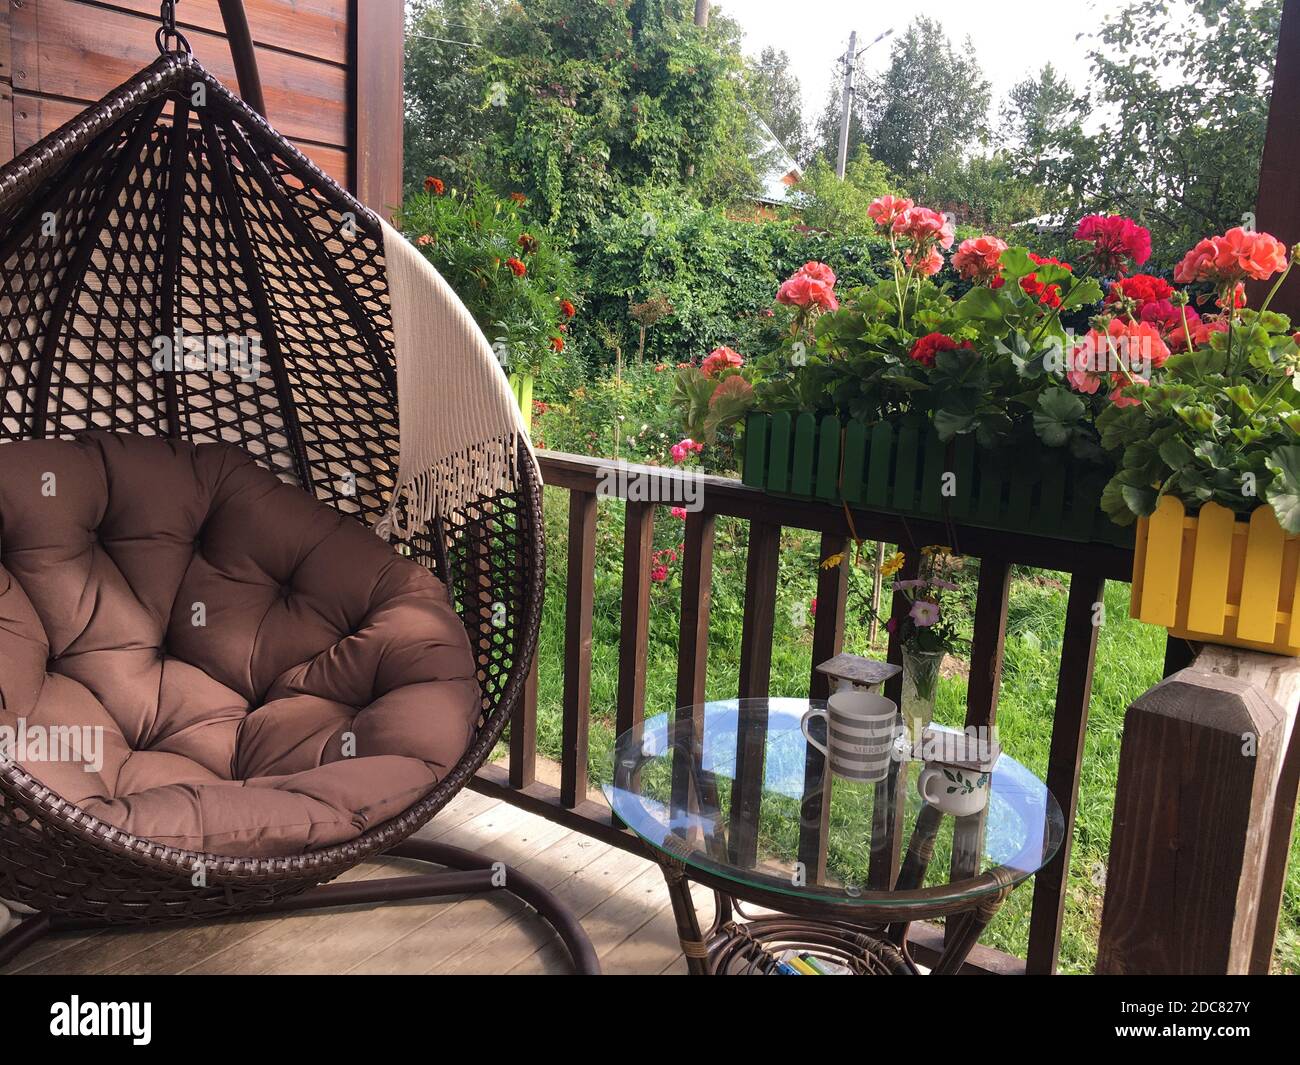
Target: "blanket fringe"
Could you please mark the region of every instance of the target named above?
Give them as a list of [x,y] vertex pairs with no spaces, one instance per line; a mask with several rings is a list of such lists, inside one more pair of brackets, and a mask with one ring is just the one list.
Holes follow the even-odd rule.
[[518,434],[512,434],[468,446],[445,457],[433,465],[417,471],[404,478],[394,491],[387,510],[373,527],[373,532],[383,540],[406,539],[424,532],[436,516],[453,525],[464,522],[463,511],[472,504],[518,488],[517,456],[520,452]]

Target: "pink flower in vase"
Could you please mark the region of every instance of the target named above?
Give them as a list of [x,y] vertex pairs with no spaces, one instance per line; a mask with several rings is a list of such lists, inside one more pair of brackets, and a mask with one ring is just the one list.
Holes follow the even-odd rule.
[[913,603],[908,615],[918,627],[931,627],[940,620],[941,612],[938,604],[923,599],[919,599]]

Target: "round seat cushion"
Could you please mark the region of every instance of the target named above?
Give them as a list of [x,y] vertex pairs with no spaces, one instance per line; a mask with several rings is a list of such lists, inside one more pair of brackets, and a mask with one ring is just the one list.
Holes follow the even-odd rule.
[[278,478],[237,448],[90,432],[76,441],[35,441],[0,446],[0,749],[60,796],[113,827],[178,848],[235,857],[286,856],[348,841],[404,811],[430,791],[467,750],[482,712],[481,697],[467,635],[436,576],[395,552],[366,528]]

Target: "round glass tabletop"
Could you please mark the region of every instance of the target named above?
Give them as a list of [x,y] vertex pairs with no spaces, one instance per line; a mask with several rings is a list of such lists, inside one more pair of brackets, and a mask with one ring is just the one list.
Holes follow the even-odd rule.
[[[916,784],[924,766],[905,757],[891,757],[883,780],[868,783],[828,774],[825,758],[800,730],[805,715],[826,703],[787,698],[720,701],[647,719],[616,740],[612,781],[604,790],[614,812],[639,836],[662,853],[717,878],[808,901],[855,906],[940,908],[1004,889],[1022,881],[1048,862],[1060,846],[1065,827],[1059,805],[1041,780],[1004,752],[987,778],[987,799],[976,812],[947,813],[921,797]],[[825,717],[811,716],[808,730],[815,741],[825,743]],[[950,787],[947,777],[929,788],[932,797]]]

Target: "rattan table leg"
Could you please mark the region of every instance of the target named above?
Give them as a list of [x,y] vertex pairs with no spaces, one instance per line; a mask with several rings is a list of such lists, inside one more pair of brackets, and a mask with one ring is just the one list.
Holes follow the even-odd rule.
[[947,931],[941,956],[931,971],[933,975],[952,975],[958,973],[972,950],[977,943],[980,935],[997,913],[1008,893],[1004,890],[984,900],[974,910],[947,918],[951,922],[955,922]]
[[662,853],[653,848],[647,848],[658,864],[663,874],[669,893],[681,948],[691,975],[709,975],[708,944],[702,932],[683,862]]

